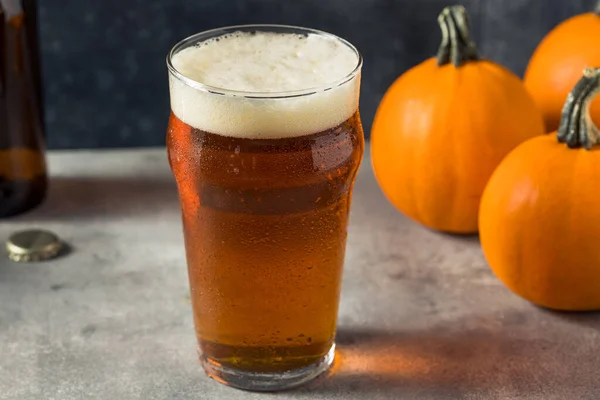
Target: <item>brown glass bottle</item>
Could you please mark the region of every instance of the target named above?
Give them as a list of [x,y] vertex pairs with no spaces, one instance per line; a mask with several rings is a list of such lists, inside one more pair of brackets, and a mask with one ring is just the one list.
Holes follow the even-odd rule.
[[[45,197],[47,182],[41,101],[41,88],[39,70],[39,53],[37,47],[37,32],[34,1],[28,0],[21,4],[19,0],[0,0],[0,20],[3,24],[0,30],[0,49],[2,53],[0,59],[0,218],[22,213],[40,204]],[[15,13],[15,3],[24,8]],[[11,2],[10,9],[1,6]]]

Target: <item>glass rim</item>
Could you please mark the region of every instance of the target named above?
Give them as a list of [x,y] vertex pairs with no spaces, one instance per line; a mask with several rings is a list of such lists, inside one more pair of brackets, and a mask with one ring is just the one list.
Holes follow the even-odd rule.
[[[345,39],[333,34],[320,30],[291,25],[269,24],[245,24],[243,25],[234,25],[217,28],[196,33],[185,38],[176,43],[169,52],[166,59],[167,66],[170,73],[176,78],[185,84],[195,89],[209,93],[221,95],[259,99],[273,99],[306,96],[329,90],[347,83],[356,77],[360,72],[362,67],[363,61],[362,55],[355,46]],[[275,92],[243,91],[226,89],[206,84],[186,76],[177,70],[172,63],[173,56],[179,51],[208,39],[238,30],[250,30],[254,28],[257,30],[263,29],[296,31],[294,33],[299,33],[314,34],[335,40],[343,44],[356,53],[357,57],[357,61],[356,65],[351,72],[338,79],[319,86],[296,90]]]

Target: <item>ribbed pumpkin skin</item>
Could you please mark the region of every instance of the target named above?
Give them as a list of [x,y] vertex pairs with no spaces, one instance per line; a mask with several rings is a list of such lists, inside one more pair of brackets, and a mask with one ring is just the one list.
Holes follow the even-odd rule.
[[[547,132],[552,132],[557,130],[560,119],[560,114],[568,94],[579,79],[585,67],[600,67],[600,16],[593,13],[587,13],[576,16],[564,21],[547,34],[532,55],[524,76],[525,85],[533,97],[544,117]],[[596,99],[592,104],[590,115],[596,123],[600,125],[600,99]]]
[[559,310],[583,311],[600,309],[600,215],[598,182],[600,178],[600,149],[570,149],[558,142],[555,135],[548,135],[527,141],[509,154],[493,174],[483,195],[480,212],[480,240],[487,260],[495,275],[513,292],[538,305]]
[[459,67],[449,64],[439,67],[433,57],[413,68],[398,78],[385,95],[377,111],[371,133],[371,148],[373,168],[379,185],[392,204],[407,216],[432,229],[456,233],[473,233],[478,231],[478,210],[483,190],[494,169],[507,154],[525,140],[544,134],[543,120],[532,99],[517,76],[501,66],[486,60],[469,61]]

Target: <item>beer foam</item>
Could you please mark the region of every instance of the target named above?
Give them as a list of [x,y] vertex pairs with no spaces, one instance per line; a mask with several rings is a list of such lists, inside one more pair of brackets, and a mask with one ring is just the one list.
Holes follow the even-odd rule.
[[[197,129],[226,136],[254,138],[279,138],[305,135],[322,131],[339,125],[355,113],[358,108],[360,73],[340,84],[358,65],[359,57],[353,49],[336,38],[317,34],[300,35],[296,34],[259,32],[235,32],[204,41],[175,53],[171,59],[172,67],[183,76],[201,84],[215,88],[213,93],[190,85],[171,74],[170,83],[171,109],[180,120]],[[314,93],[309,95],[275,98],[283,92],[293,92]]]

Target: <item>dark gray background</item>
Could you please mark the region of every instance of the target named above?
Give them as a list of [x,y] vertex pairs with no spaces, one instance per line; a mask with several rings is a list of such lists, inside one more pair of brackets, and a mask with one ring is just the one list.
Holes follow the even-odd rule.
[[[126,0],[38,0],[44,77],[48,145],[52,148],[83,148],[163,145],[169,109],[165,55],[176,41],[196,32],[225,25],[252,23],[275,23],[301,25],[326,30],[346,38],[357,46],[364,56],[361,108],[365,132],[369,131],[376,107],[386,89],[398,75],[436,52],[440,37],[436,17],[443,7],[457,2],[437,0]],[[596,0],[471,0],[459,2],[467,7],[471,15],[474,37],[483,56],[501,63],[521,75],[534,48],[547,31],[565,18],[591,9]]]

